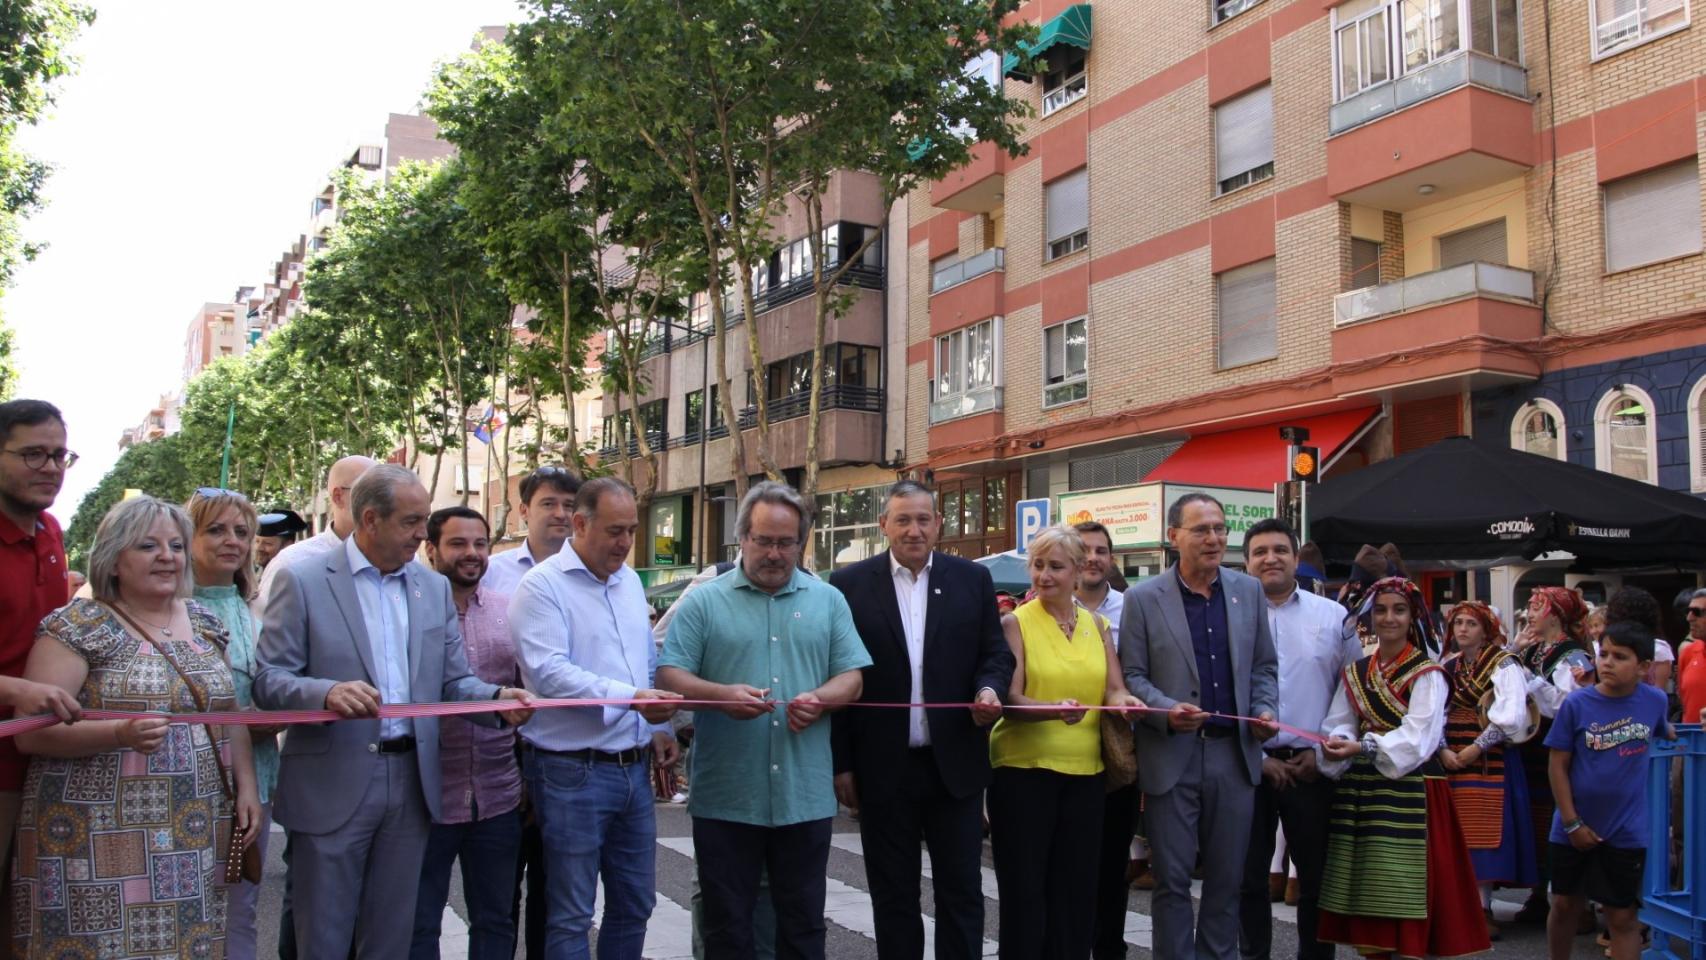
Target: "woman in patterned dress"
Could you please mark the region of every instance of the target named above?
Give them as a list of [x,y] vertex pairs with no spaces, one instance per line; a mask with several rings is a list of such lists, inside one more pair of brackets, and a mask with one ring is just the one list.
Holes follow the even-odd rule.
[[[257,624],[249,605],[255,583],[250,560],[258,526],[256,510],[242,493],[216,488],[199,488],[185,505],[193,530],[189,553],[195,583],[193,598],[219,619],[229,640],[225,653],[234,680],[236,700],[243,709],[252,709],[251,685],[256,669]],[[248,726],[262,815],[251,836],[264,862],[270,823],[270,796],[278,778],[279,758],[276,737],[282,728],[270,726]],[[229,888],[226,919],[226,960],[254,960],[258,956],[256,912],[260,885],[244,882]]]
[[1474,874],[1447,783],[1435,755],[1443,739],[1447,681],[1435,658],[1439,641],[1419,588],[1404,577],[1387,577],[1370,586],[1359,617],[1377,640],[1374,652],[1347,667],[1324,724],[1322,772],[1339,781],[1330,814],[1327,861],[1319,904],[1319,940],[1350,945],[1366,956],[1456,957],[1490,949],[1476,894]]
[[1444,664],[1451,692],[1446,711],[1446,742],[1437,755],[1446,771],[1480,890],[1482,907],[1490,939],[1500,938],[1490,907],[1494,884],[1509,887],[1533,887],[1537,881],[1537,853],[1529,821],[1529,792],[1517,744],[1528,739],[1533,730],[1526,687],[1527,674],[1514,655],[1504,649],[1504,637],[1497,617],[1486,604],[1469,600],[1453,608],[1447,618],[1457,653]]
[[[235,777],[235,821],[245,832],[259,817],[253,763],[245,729],[198,724],[152,717],[48,727],[18,737],[21,750],[34,756],[22,798],[13,891],[14,956],[31,959],[217,958],[223,955],[225,903],[224,858],[233,816],[218,774],[222,761]],[[118,503],[104,518],[96,534],[89,570],[94,600],[75,600],[43,620],[26,666],[26,677],[74,692],[84,708],[180,713],[234,709],[232,675],[224,660],[225,633],[216,619],[189,596],[189,522],[181,509],[146,496]]]

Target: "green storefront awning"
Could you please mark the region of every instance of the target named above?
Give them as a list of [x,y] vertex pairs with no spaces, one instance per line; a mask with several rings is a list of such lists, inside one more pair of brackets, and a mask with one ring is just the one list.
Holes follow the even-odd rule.
[[[1091,4],[1081,3],[1070,6],[1043,26],[1035,43],[1024,45],[1024,61],[1043,56],[1052,48],[1061,44],[1073,46],[1086,51],[1090,49],[1092,26]],[[1013,53],[1005,55],[1002,74],[1029,81],[1029,76],[1023,69],[1020,55]]]

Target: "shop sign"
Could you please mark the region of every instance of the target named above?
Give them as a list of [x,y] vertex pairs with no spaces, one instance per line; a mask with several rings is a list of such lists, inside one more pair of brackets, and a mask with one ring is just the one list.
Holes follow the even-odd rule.
[[1223,503],[1228,535],[1228,549],[1238,550],[1242,548],[1246,531],[1258,521],[1276,516],[1275,498],[1272,489],[1267,491],[1211,487],[1196,487],[1187,485],[1167,484],[1165,502],[1169,509],[1179,499],[1186,494],[1195,491],[1207,492]]
[[1114,551],[1153,548],[1162,545],[1165,525],[1162,501],[1163,487],[1160,483],[1080,493],[1064,494],[1059,497],[1062,522],[1069,525],[1089,521],[1098,522],[1108,528]]

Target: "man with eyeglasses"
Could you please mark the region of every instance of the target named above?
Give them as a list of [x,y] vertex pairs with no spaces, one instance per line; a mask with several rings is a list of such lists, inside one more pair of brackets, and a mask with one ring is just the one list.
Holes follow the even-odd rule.
[[785,484],[766,481],[753,486],[742,500],[735,524],[741,547],[740,566],[681,598],[658,661],[657,684],[689,699],[719,701],[727,706],[697,710],[692,785],[688,803],[703,903],[703,935],[706,960],[747,960],[755,954],[753,917],[761,870],[767,867],[777,922],[777,956],[824,958],[827,929],[824,912],[831,827],[836,811],[830,729],[823,716],[860,697],[863,668],[872,664],[841,591],[797,568],[800,552],[809,542],[812,514],[800,494]]
[[[1140,716],[1136,729],[1140,785],[1146,796],[1145,814],[1156,886],[1152,902],[1155,955],[1206,960],[1236,960],[1240,955],[1240,892],[1263,757],[1261,745],[1277,732],[1278,664],[1261,580],[1221,566],[1229,534],[1221,503],[1206,492],[1194,491],[1181,496],[1167,511],[1167,537],[1178,554],[1177,565],[1125,592],[1119,649],[1129,691],[1149,705],[1168,711]],[[1203,880],[1200,909],[1193,923],[1191,873],[1201,853]]]
[[[62,532],[57,520],[47,512],[60,490],[65,472],[78,457],[66,448],[67,432],[61,412],[48,402],[23,399],[0,404],[0,706],[0,716],[54,713],[69,721],[79,715],[76,699],[62,690],[21,679],[41,619],[70,600]],[[0,739],[0,871],[0,903],[10,903],[10,870],[6,868],[27,765],[11,738]],[[9,910],[0,915],[0,936],[9,937]]]
[[1689,637],[1680,650],[1676,682],[1678,694],[1682,705],[1682,723],[1706,723],[1706,589],[1697,589],[1692,594],[1685,612]]

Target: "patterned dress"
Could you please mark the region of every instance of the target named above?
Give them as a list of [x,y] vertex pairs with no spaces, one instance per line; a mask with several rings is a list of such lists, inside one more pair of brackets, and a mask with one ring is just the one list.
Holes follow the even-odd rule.
[[[122,748],[78,759],[33,757],[24,791],[16,843],[13,894],[14,957],[45,960],[145,960],[223,958],[226,890],[221,881],[231,816],[204,724],[173,723],[162,746],[150,756]],[[37,636],[55,638],[88,660],[89,673],[77,698],[85,708],[184,713],[198,710],[195,698],[173,667],[151,646],[131,635],[108,608],[92,600],[75,600],[43,620]],[[223,656],[224,630],[216,618],[191,600],[188,605],[192,636],[168,640],[171,654],[215,710],[235,709],[233,681]],[[226,740],[216,744],[228,760]]]

